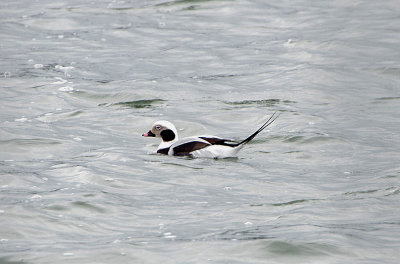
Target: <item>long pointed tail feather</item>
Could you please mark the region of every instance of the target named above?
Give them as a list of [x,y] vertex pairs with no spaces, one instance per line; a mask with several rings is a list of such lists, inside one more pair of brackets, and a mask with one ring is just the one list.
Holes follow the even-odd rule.
[[248,137],[242,141],[234,145],[231,146],[236,147],[244,145],[251,141],[254,137],[271,124],[279,117],[279,113],[278,115],[277,112],[274,112],[271,116],[258,130]]

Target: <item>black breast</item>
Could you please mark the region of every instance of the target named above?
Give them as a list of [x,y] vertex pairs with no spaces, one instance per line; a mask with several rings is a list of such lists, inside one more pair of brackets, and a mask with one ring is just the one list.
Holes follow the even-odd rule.
[[157,150],[157,153],[168,155],[169,149],[170,148],[165,148]]

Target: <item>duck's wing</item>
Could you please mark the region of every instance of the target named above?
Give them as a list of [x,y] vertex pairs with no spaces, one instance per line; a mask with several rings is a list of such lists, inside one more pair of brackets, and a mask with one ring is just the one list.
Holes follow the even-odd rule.
[[168,155],[183,156],[188,156],[192,155],[190,153],[194,151],[199,150],[212,145],[212,144],[205,140],[201,138],[197,137],[188,137],[190,138],[185,138],[176,142],[172,144],[169,150]]
[[197,137],[200,138],[206,141],[212,145],[217,145],[234,146],[238,143],[230,139],[222,138],[215,136],[201,136]]

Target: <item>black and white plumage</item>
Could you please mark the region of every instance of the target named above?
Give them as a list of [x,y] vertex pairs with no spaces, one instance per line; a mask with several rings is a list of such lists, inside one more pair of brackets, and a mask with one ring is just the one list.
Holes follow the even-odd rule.
[[151,129],[142,136],[149,137],[160,137],[162,140],[157,149],[157,153],[173,156],[189,156],[194,157],[217,158],[221,158],[234,157],[241,148],[250,141],[258,134],[273,122],[275,121],[278,116],[275,112],[260,128],[247,138],[240,142],[236,142],[232,140],[214,136],[201,136],[189,137],[179,140],[177,131],[175,127],[171,122],[163,120],[155,122]]

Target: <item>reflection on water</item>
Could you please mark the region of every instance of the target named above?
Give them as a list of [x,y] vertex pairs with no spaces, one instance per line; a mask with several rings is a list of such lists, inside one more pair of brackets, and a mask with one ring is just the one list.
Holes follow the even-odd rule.
[[[398,263],[399,203],[399,89],[399,39],[395,34],[400,26],[397,1],[376,2],[284,2],[207,0],[95,1],[2,1],[0,5],[1,35],[0,84],[2,88],[0,119],[0,263],[93,263],[98,262],[145,263],[275,263],[368,263],[377,259],[382,263]],[[245,138],[275,110],[281,113],[279,119],[243,149],[237,158],[218,160],[164,157],[154,153],[157,143],[144,140],[141,135],[155,120],[164,119],[175,122],[180,135],[212,134],[232,138]]]

